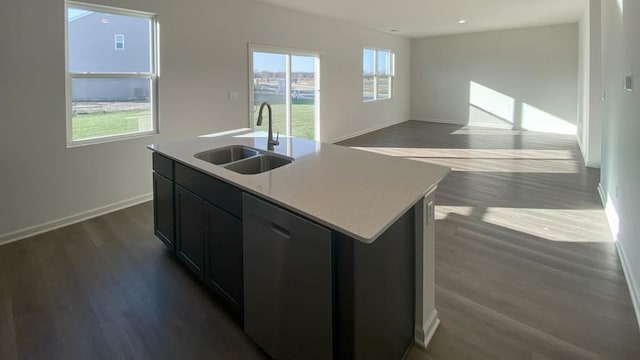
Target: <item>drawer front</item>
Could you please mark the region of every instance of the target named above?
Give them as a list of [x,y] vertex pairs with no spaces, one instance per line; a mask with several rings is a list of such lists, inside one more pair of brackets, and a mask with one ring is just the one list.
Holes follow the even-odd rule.
[[174,169],[173,167],[174,161],[164,156],[155,152],[152,154],[153,170],[162,175],[166,178],[172,180],[174,179]]
[[239,218],[242,218],[242,191],[236,187],[186,166],[176,162],[175,167],[175,181],[179,184],[213,204]]

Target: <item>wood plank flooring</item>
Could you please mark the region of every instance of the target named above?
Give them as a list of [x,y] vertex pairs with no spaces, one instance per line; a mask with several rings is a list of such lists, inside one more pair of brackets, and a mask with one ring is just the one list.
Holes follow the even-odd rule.
[[0,359],[266,359],[265,355],[251,342],[223,308],[166,249],[152,233],[152,203],[147,203],[24,240],[0,247]]
[[[437,189],[436,304],[442,322],[427,351],[414,348],[409,355],[410,360],[487,359],[640,359],[640,335],[626,284],[596,191],[599,171],[584,168],[574,137],[503,130],[469,129],[458,126],[408,122],[342,142],[343,145],[450,166],[455,170]],[[266,355],[250,341],[217,300],[207,292],[152,234],[152,206],[147,203],[0,247],[0,359],[267,359]]]
[[442,323],[426,352],[414,347],[409,359],[574,359],[640,359],[640,333],[623,273],[596,189],[599,181],[599,171],[585,168],[574,136],[517,131],[473,128],[411,121],[345,141],[340,144],[379,153],[449,166],[454,170],[441,184],[436,193],[436,305]]

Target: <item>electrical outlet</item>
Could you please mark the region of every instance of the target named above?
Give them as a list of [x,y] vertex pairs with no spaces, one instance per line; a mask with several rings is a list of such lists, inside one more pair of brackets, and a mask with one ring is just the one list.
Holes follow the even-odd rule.
[[228,94],[228,100],[238,100],[238,93],[235,91],[229,91]]

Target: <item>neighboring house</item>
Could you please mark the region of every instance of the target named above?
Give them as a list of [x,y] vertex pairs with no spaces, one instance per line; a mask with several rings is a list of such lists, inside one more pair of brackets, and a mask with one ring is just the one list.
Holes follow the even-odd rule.
[[[148,19],[91,12],[87,12],[70,18],[68,24],[69,72],[92,72],[97,73],[150,72],[150,34],[149,23]],[[146,100],[149,96],[149,80],[140,78],[86,78],[73,80],[72,93],[72,101],[117,101]]]

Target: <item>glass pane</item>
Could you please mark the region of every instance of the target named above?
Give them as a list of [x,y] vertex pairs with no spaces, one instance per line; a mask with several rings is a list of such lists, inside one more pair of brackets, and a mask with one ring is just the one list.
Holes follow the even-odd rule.
[[377,99],[387,99],[391,97],[391,77],[378,77],[377,80],[377,92],[378,94]]
[[372,76],[367,76],[363,78],[363,100],[366,101],[370,100],[374,100],[374,77]]
[[366,47],[363,51],[363,76],[374,75],[374,56],[375,50],[371,49],[366,49]]
[[[254,73],[253,90],[254,97],[253,101],[254,122],[257,122],[259,108],[262,102],[267,101],[271,104],[273,120],[273,132],[275,137],[276,131],[281,134],[288,135],[286,129],[286,55],[270,53],[253,52],[253,75]],[[268,113],[265,107],[263,114],[263,122],[262,126],[256,129],[268,130]]]
[[124,48],[124,35],[115,35],[115,48],[118,50],[123,50]]
[[[128,72],[140,72],[147,73],[151,72],[151,19],[145,18],[88,11],[79,9],[68,8],[68,56],[70,72],[113,72],[117,73]],[[118,48],[116,35],[123,35],[122,40],[126,37],[126,48],[123,42],[122,47]]]
[[292,132],[293,136],[301,137],[311,139],[315,138],[315,103],[316,88],[315,57],[305,56],[291,56],[291,110]]
[[72,137],[73,141],[107,136],[152,131],[153,127],[151,104],[151,80],[144,78],[74,78],[72,82]]
[[391,53],[387,51],[378,50],[377,55],[377,74],[380,75],[392,75],[391,70]]

